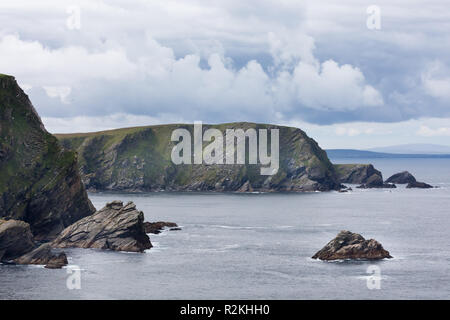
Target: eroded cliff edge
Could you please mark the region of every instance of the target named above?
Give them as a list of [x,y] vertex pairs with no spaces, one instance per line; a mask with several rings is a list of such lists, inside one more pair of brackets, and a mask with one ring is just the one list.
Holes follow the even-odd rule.
[[96,211],[88,198],[80,177],[76,152],[63,149],[55,137],[46,131],[42,122],[31,103],[28,97],[18,85],[14,77],[0,74],[0,217],[25,221],[30,224],[32,232],[36,240],[49,240],[55,238],[58,233],[71,224],[80,219]]

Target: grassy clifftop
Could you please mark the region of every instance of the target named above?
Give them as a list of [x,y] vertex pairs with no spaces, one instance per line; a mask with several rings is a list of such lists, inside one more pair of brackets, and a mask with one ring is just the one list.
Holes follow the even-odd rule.
[[53,237],[66,226],[82,217],[93,213],[93,207],[88,199],[78,173],[77,156],[74,151],[63,150],[56,138],[46,131],[39,117],[27,96],[17,84],[13,76],[0,75],[0,216],[27,221],[37,239],[44,239]]
[[128,128],[90,133],[68,134],[56,135],[64,147],[78,151],[82,179],[88,188],[102,190],[157,191],[161,190],[212,191],[308,191],[338,189],[339,185],[333,167],[326,154],[313,139],[309,138],[302,130],[290,127],[251,123],[228,123],[213,125],[203,124],[203,131],[212,128],[219,129],[225,137],[225,129],[279,129],[280,159],[278,173],[272,176],[260,175],[260,164],[230,165],[200,165],[190,164],[174,165],[171,160],[171,151],[175,144],[170,138],[173,131],[178,128],[185,128],[193,135],[193,125],[183,124],[173,124]]

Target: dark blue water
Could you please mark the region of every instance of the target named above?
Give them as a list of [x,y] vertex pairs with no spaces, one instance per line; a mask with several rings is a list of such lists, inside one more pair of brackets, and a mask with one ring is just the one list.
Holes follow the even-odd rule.
[[[91,199],[97,208],[114,199],[135,202],[148,221],[164,220],[177,222],[184,229],[150,236],[155,247],[142,254],[113,252],[90,249],[66,249],[70,264],[81,268],[81,289],[69,290],[66,285],[67,270],[48,270],[38,266],[0,266],[0,298],[7,299],[208,299],[340,299],[450,299],[450,159],[372,159],[357,161],[373,163],[386,177],[398,171],[408,170],[421,180],[441,187],[437,189],[425,190],[400,188],[392,190],[355,190],[350,193],[266,194],[200,194],[196,193],[110,194],[90,194]],[[343,229],[360,233],[367,238],[376,238],[395,258],[378,262],[358,261],[321,262],[309,258]],[[381,272],[380,289],[367,289],[367,268],[375,264]],[[355,162],[355,160],[333,159],[337,163]]]

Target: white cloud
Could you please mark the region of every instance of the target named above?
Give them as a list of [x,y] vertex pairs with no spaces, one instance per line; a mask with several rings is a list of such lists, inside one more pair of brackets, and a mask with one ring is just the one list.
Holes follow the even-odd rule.
[[[444,66],[450,64],[450,33],[443,31],[449,29],[450,14],[445,0],[429,0],[425,6],[420,0],[394,2],[381,0],[376,3],[382,8],[382,29],[376,32],[366,29],[367,5],[356,0],[330,1],[249,0],[244,2],[236,0],[156,0],[152,1],[132,0],[99,1],[95,0],[47,0],[36,2],[25,0],[0,1],[0,72],[13,74],[26,89],[41,116],[54,117],[96,116],[123,113],[157,118],[166,113],[189,120],[201,119],[215,122],[244,120],[270,122],[274,119],[281,121],[294,118],[317,123],[337,123],[351,121],[400,121],[423,117],[448,117],[449,72],[430,69],[426,63],[435,59]],[[67,8],[73,4],[81,8],[81,30],[67,29]],[[49,92],[49,88],[69,88],[70,91]],[[64,108],[60,108],[59,100],[65,102]]]
[[[266,72],[258,61],[252,60],[239,69],[235,69],[230,59],[214,52],[208,58],[208,68],[201,67],[201,56],[190,54],[176,59],[173,50],[160,44],[149,36],[145,37],[145,53],[136,57],[119,45],[102,50],[89,51],[81,46],[71,46],[53,49],[46,47],[37,41],[24,41],[14,34],[0,38],[0,51],[3,57],[0,61],[0,71],[16,75],[19,80],[34,87],[42,87],[50,98],[58,97],[62,102],[73,106],[72,113],[86,114],[100,112],[102,107],[108,112],[120,112],[128,110],[135,113],[154,115],[163,111],[188,117],[194,108],[197,118],[211,112],[220,116],[237,117],[250,117],[262,113],[273,118],[275,113],[303,107],[332,110],[353,110],[367,106],[379,105],[383,102],[378,91],[366,84],[362,71],[347,64],[341,66],[331,60],[320,63],[313,55],[313,40],[303,35],[299,39],[310,39],[305,48],[298,40],[277,42],[275,33],[270,33],[269,43],[276,47],[273,51],[276,63],[271,73]],[[80,108],[81,102],[89,106]],[[101,105],[88,105],[99,101]],[[280,100],[286,105],[280,106]]]
[[[55,86],[57,87],[51,86],[43,86],[43,88],[48,96],[52,98],[59,98],[62,103],[67,104],[69,103],[68,98],[71,92],[71,88],[67,86]],[[28,90],[31,89],[30,87]]]
[[450,136],[450,127],[447,127],[431,128],[423,124],[417,132],[418,135],[426,137],[446,137]]
[[435,61],[429,65],[427,70],[422,74],[422,81],[425,89],[428,94],[434,97],[439,98],[443,98],[447,99],[450,98],[450,77],[448,76],[450,69],[440,61]]

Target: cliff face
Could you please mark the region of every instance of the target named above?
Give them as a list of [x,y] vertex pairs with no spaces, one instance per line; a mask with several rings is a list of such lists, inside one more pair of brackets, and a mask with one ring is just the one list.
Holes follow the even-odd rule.
[[[189,164],[175,165],[171,159],[172,149],[177,143],[171,141],[171,133],[178,128],[184,128],[193,135],[193,125],[178,124],[130,128],[83,134],[68,134],[56,135],[64,147],[78,151],[82,179],[87,188],[102,190],[155,191],[163,190],[190,191],[322,191],[339,189],[339,185],[334,169],[326,154],[313,139],[309,138],[304,132],[296,128],[250,123],[232,123],[215,125],[203,125],[203,132],[211,127],[220,130],[225,138],[226,129],[267,129],[270,137],[270,129],[279,129],[279,170],[274,176],[260,175],[261,164],[248,164],[248,146],[246,153],[246,164],[223,165]],[[204,147],[210,143],[203,143]]]
[[13,77],[0,74],[0,217],[4,217],[28,222],[36,240],[46,240],[54,238],[59,232],[69,225],[85,216],[92,214],[95,210],[88,198],[78,172],[76,152],[63,149],[56,138],[46,131],[39,117],[27,96],[18,85]]

